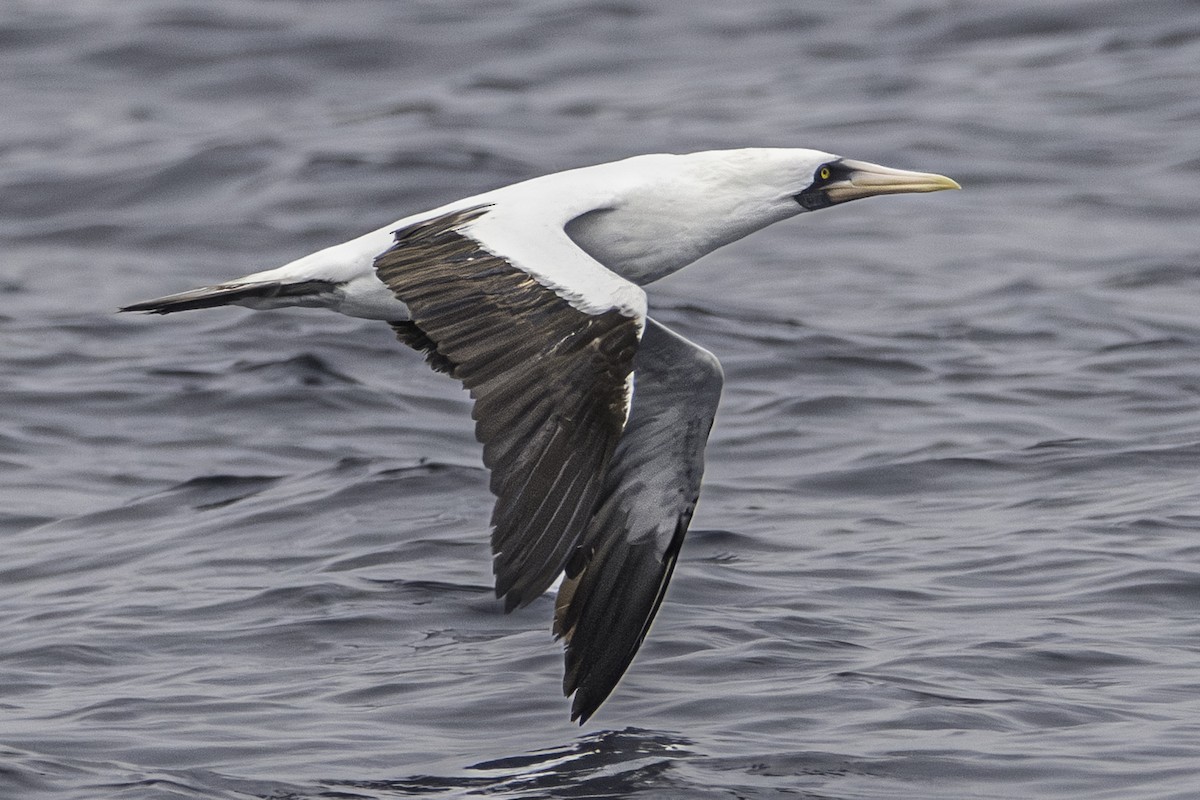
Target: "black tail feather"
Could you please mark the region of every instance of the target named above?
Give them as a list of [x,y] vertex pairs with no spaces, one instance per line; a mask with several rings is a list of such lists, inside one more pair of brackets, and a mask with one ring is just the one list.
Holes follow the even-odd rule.
[[294,283],[266,282],[224,284],[199,288],[133,304],[119,309],[120,312],[141,312],[161,314],[231,305],[247,299],[261,299],[279,297],[296,297],[313,294],[323,294],[332,290],[336,284],[326,281],[313,280]]

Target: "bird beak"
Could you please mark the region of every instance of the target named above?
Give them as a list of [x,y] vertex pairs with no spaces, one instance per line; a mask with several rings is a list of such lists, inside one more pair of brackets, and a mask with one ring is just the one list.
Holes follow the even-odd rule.
[[823,188],[830,201],[836,203],[879,195],[930,192],[962,188],[957,182],[942,175],[895,169],[867,162],[842,159],[839,165],[848,171],[843,178],[828,183]]

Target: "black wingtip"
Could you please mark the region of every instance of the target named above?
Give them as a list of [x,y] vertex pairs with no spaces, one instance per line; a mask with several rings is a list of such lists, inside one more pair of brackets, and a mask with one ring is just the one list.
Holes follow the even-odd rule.
[[504,604],[504,613],[508,614],[528,604],[528,600],[524,601],[516,591],[511,591],[506,594],[498,594],[498,597],[502,597]]
[[598,703],[589,703],[581,701],[581,695],[577,693],[572,704],[571,719],[572,722],[577,721],[581,727],[587,722],[599,707],[603,700]]

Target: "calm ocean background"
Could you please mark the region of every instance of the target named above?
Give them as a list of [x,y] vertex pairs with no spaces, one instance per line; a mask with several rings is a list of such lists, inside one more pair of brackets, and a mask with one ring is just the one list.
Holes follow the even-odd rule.
[[[0,22],[0,799],[296,798],[850,798],[1183,800],[1200,797],[1200,7],[1196,0],[911,0],[691,3],[655,0],[348,0],[9,0]],[[388,326],[320,312],[219,310],[159,318],[114,314],[123,304],[275,266],[428,207],[539,174],[644,152],[797,145],[958,178],[965,191],[867,201],[778,224],[649,289],[655,315],[720,356],[728,377],[700,505],[666,601],[646,645],[611,699],[583,729],[569,723],[549,597],[507,617],[491,595],[487,527],[491,502],[463,391],[395,342]]]

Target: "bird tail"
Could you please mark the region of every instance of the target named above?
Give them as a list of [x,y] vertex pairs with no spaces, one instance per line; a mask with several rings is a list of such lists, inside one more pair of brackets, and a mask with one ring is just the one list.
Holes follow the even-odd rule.
[[230,305],[245,305],[253,307],[299,304],[295,301],[302,297],[329,293],[335,286],[329,281],[312,280],[291,283],[285,283],[280,281],[238,282],[202,287],[141,302],[120,308],[120,312],[142,312],[160,314]]

